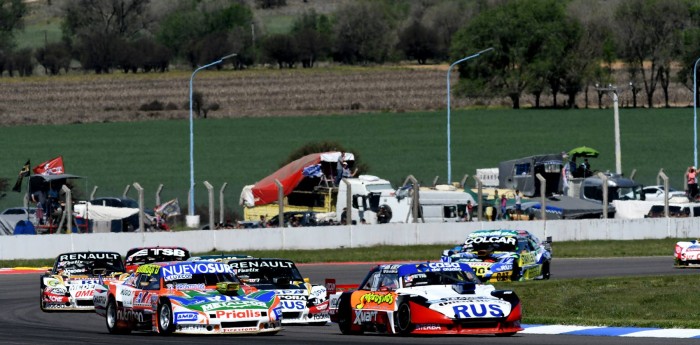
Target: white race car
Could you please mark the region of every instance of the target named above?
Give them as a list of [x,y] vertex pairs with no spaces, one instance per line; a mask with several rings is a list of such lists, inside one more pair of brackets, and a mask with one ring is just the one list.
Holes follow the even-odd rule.
[[53,267],[40,277],[40,309],[45,312],[62,311],[94,311],[93,301],[94,287],[101,281],[116,281],[125,271],[121,255],[115,252],[73,252],[60,254],[56,259]]
[[247,285],[252,286],[261,291],[274,291],[279,297],[283,317],[282,324],[292,324],[324,325],[331,320],[328,311],[329,304],[325,286],[310,284],[309,279],[303,277],[292,260],[265,258],[243,258],[229,261],[228,264],[240,279]]
[[680,268],[681,267],[700,267],[700,240],[692,240],[690,241],[681,241],[676,243],[674,257],[674,267]]

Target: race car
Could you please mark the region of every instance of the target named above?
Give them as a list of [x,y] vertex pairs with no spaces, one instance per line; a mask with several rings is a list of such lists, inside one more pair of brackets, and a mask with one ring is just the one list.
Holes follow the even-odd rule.
[[496,290],[494,286],[481,284],[470,267],[463,263],[423,262],[417,263],[379,265],[371,269],[357,290],[348,292],[340,292],[330,296],[330,320],[337,323],[342,334],[361,334],[365,332],[372,332],[407,335],[466,334],[493,334],[501,336],[511,336],[522,330],[521,323],[521,303],[515,292],[507,290]]
[[248,258],[228,261],[229,265],[235,273],[244,283],[261,291],[274,291],[280,298],[283,317],[282,324],[300,324],[323,325],[330,321],[328,310],[328,300],[325,285],[311,285],[308,278],[303,278],[293,261],[284,259],[262,258]]
[[188,261],[184,262],[156,263],[143,265],[124,280],[116,282],[108,282],[95,288],[94,301],[96,314],[105,317],[108,333],[128,333],[134,330],[150,331],[164,335],[175,333],[199,334],[275,334],[281,330],[281,318],[280,299],[272,292],[254,292],[247,294],[242,288],[240,282],[227,264],[201,261]]
[[675,246],[674,261],[674,267],[680,268],[685,267],[700,267],[700,240],[693,240],[689,241],[683,241],[677,242]]
[[190,252],[186,249],[182,247],[137,247],[129,250],[126,255],[125,264],[125,268],[129,273],[134,271],[141,265],[149,263],[159,262],[182,261],[187,261],[190,257]]
[[467,264],[471,267],[482,282],[519,281],[550,278],[550,266],[552,257],[551,236],[545,241],[541,241],[533,234],[525,230],[478,230],[469,234],[463,245],[457,246],[452,249],[444,250],[441,258],[442,262],[462,262]]
[[52,268],[40,277],[40,309],[45,312],[62,311],[94,311],[93,300],[94,286],[101,280],[106,281],[117,280],[125,271],[121,255],[115,252],[73,252],[61,254],[57,257]]

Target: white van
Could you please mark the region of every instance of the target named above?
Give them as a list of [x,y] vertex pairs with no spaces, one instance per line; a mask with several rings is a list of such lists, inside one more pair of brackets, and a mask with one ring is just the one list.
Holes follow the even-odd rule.
[[[413,190],[404,188],[395,191],[388,181],[375,176],[363,175],[358,178],[345,179],[339,184],[336,205],[337,221],[344,223],[346,216],[347,193],[348,183],[351,189],[352,219],[355,223],[360,223],[362,218],[368,224],[385,223],[403,223],[412,222]],[[430,222],[455,222],[460,220],[460,215],[466,212],[466,205],[469,200],[475,206],[475,201],[472,195],[461,190],[442,188],[421,188],[419,192],[419,221]]]

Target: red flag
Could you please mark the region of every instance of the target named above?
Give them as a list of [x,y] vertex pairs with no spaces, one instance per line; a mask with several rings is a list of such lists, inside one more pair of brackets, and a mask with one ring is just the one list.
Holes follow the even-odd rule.
[[42,163],[33,168],[33,172],[36,174],[45,175],[56,175],[65,173],[65,171],[63,163],[62,156],[58,157]]

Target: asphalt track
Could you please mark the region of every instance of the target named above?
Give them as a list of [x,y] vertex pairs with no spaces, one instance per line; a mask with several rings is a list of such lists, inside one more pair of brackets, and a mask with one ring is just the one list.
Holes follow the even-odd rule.
[[[38,307],[39,287],[39,274],[0,274],[0,344],[123,344],[127,343],[166,344],[205,344],[213,342],[229,342],[251,344],[467,344],[566,344],[579,345],[595,343],[599,345],[612,344],[648,345],[655,344],[699,344],[699,339],[636,338],[588,336],[520,334],[507,338],[484,336],[399,337],[383,335],[343,336],[334,323],[324,326],[289,326],[275,336],[172,336],[166,337],[145,333],[133,333],[129,335],[111,335],[107,333],[104,319],[92,313],[42,313]],[[555,259],[552,264],[552,279],[612,276],[692,274],[700,275],[700,270],[682,269],[673,269],[671,264],[673,258],[669,257],[658,257],[603,259]],[[328,277],[336,278],[338,284],[352,284],[361,281],[371,264],[309,264],[300,266],[300,270],[314,282],[321,282]]]

